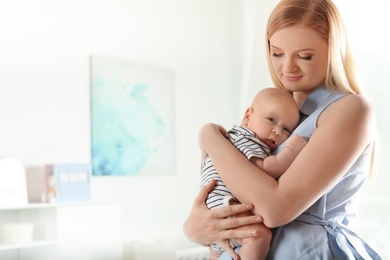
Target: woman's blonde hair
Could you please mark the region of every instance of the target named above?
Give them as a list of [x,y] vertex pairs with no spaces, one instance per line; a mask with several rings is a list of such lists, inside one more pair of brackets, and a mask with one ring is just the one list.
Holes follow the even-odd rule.
[[[362,94],[363,90],[358,77],[354,59],[349,44],[344,24],[341,15],[332,0],[281,0],[273,10],[269,18],[266,31],[266,44],[268,53],[267,58],[271,76],[274,83],[277,88],[285,89],[282,83],[277,76],[271,64],[270,39],[275,32],[287,27],[297,25],[302,25],[317,32],[328,44],[328,60],[327,71],[325,79],[325,86],[330,89],[338,90],[345,93]],[[371,161],[371,175],[375,172],[376,160],[375,153],[378,152],[375,146],[375,140],[373,143],[373,151]]]
[[270,37],[277,31],[284,28],[295,25],[303,25],[317,32],[328,44],[328,63],[325,81],[325,86],[331,89],[336,89],[345,93],[349,93],[360,94],[362,90],[360,89],[354,61],[348,41],[344,25],[341,16],[333,2],[330,0],[281,0],[272,12],[269,18],[266,33],[266,41],[268,53],[267,56],[272,79],[276,87],[284,89],[283,83],[281,83],[271,65],[270,43],[269,42]]

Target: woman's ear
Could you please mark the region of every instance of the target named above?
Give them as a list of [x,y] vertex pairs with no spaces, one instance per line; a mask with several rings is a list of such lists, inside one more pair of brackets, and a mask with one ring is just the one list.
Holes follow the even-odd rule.
[[251,116],[253,112],[253,108],[251,107],[247,108],[247,109],[242,120],[242,125],[247,126],[248,126],[248,124],[250,117]]

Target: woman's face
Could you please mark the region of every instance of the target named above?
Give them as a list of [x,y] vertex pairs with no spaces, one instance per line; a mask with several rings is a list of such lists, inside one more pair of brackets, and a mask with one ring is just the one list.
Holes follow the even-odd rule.
[[320,85],[325,79],[328,60],[328,46],[326,41],[315,31],[301,25],[296,25],[284,28],[274,33],[270,38],[270,53],[272,66],[277,76],[287,90],[297,92],[310,92],[316,87]]

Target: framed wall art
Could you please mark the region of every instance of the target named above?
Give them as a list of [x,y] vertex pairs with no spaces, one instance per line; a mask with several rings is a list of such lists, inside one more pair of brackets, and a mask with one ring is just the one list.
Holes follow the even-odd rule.
[[92,176],[137,176],[152,175],[157,176],[174,174],[176,166],[175,133],[175,122],[174,73],[171,69],[150,65],[103,57],[91,56],[91,150]]

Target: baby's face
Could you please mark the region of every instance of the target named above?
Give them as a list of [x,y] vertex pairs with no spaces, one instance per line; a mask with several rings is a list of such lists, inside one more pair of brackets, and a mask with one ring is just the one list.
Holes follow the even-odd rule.
[[247,121],[243,124],[253,131],[261,141],[265,143],[271,150],[273,150],[288,138],[297,125],[299,120],[299,112],[297,107],[294,100],[291,104],[291,102],[283,102],[283,99],[279,100],[269,99],[264,99],[261,104],[252,106],[252,109]]

